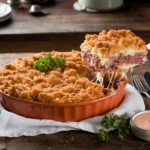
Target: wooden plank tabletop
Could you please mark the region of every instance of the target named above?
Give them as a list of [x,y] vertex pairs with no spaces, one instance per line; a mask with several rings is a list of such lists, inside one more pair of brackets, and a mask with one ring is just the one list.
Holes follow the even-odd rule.
[[[146,1],[139,1],[126,0],[126,6],[122,9],[119,11],[114,12],[110,13],[88,13],[75,11],[73,8],[73,3],[78,0],[56,0],[56,4],[52,5],[43,6],[48,9],[52,12],[50,15],[42,17],[36,17],[29,14],[28,12],[30,5],[24,5],[24,9],[17,10],[13,9],[12,14],[12,19],[8,24],[8,22],[0,25],[1,29],[0,31],[0,35],[13,34],[24,34],[55,33],[63,33],[70,32],[68,33],[85,32],[98,32],[102,30],[103,29],[107,29],[107,30],[111,28],[115,29],[126,28],[137,31],[148,31],[150,28],[150,21],[149,23],[150,17],[149,10],[150,4]],[[1,0],[2,2],[6,2],[6,0]]]
[[[15,52],[29,52],[50,51],[54,49],[58,51],[70,51],[74,49],[80,50],[80,45],[83,41],[86,34],[91,33],[98,33],[105,28],[106,30],[113,29],[130,29],[143,39],[148,43],[150,42],[150,15],[149,10],[150,4],[148,0],[126,0],[124,8],[119,11],[114,12],[102,13],[96,13],[78,12],[73,9],[73,3],[78,0],[56,0],[56,4],[52,5],[41,6],[48,9],[52,12],[50,15],[42,17],[36,17],[29,14],[28,11],[31,4],[23,4],[24,9],[12,9],[12,19],[5,22],[0,23],[0,53]],[[1,0],[1,2],[5,2],[8,0]]]
[[[108,150],[137,150],[149,150],[150,148],[150,143],[148,142],[143,141],[137,138],[133,135],[132,134],[126,137],[127,138],[123,141],[119,141],[115,132],[111,132],[110,135],[111,140],[107,143],[103,143],[98,140],[98,138],[97,134],[94,134],[82,131],[69,131],[65,132],[60,132],[55,134],[49,135],[40,135],[32,137],[28,137],[24,136],[16,138],[9,138],[3,139],[5,138],[0,138],[0,147],[4,146],[3,147],[4,149],[11,150],[60,150],[58,149],[65,150],[74,150],[78,149],[85,150],[103,150],[101,149]],[[0,64],[3,65],[10,62],[14,61],[17,57],[24,57],[30,54],[31,53],[25,53],[27,54],[21,53],[14,53],[10,54],[5,53],[7,54],[0,54]],[[145,71],[150,71],[150,62],[147,62],[147,63],[139,68],[135,69],[132,74],[138,74],[141,78],[142,78]],[[146,107],[146,109],[150,109],[150,101],[148,98],[144,97],[143,96]],[[130,84],[130,76],[131,74],[128,74],[128,79]]]

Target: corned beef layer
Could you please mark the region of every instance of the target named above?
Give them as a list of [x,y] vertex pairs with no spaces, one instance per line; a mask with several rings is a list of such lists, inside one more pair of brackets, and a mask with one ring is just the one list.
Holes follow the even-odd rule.
[[107,65],[108,66],[105,66],[101,64],[101,60],[99,58],[96,54],[91,54],[90,51],[85,51],[87,52],[83,52],[83,57],[87,65],[93,70],[99,72],[99,71],[103,72],[104,70],[104,72],[109,70],[116,69],[121,65],[126,64],[143,64],[144,62],[143,58],[145,57],[145,54],[141,52],[139,52],[132,56],[130,55],[124,56],[124,55],[120,53],[118,57],[114,56],[110,57],[109,62]]

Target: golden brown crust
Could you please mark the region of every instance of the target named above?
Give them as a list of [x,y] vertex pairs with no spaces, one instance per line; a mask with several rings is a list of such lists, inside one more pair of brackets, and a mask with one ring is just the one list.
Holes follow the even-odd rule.
[[136,53],[138,51],[145,53],[143,54],[147,55],[147,48],[145,43],[141,38],[137,37],[134,33],[129,30],[112,30],[112,29],[107,32],[106,30],[102,30],[102,32],[97,35],[95,34],[91,35],[87,34],[85,38],[85,40],[81,45],[81,50],[84,51],[90,50],[96,53],[102,54],[100,55],[103,57],[107,57],[114,54],[119,52],[121,50],[127,49],[125,50],[134,49]]
[[10,95],[21,99],[27,101],[36,101],[48,103],[50,102],[61,103],[73,103],[77,102],[93,100],[99,98],[103,96],[102,87],[98,84],[89,81],[85,76],[87,75],[88,69],[82,60],[80,52],[76,51],[65,53],[57,52],[53,51],[52,53],[53,57],[57,56],[61,56],[65,57],[67,62],[64,70],[56,69],[47,73],[43,73],[33,69],[34,61],[45,56],[45,52],[41,53],[32,55],[25,58],[19,58],[14,62],[5,66],[0,72],[0,89],[5,93]]

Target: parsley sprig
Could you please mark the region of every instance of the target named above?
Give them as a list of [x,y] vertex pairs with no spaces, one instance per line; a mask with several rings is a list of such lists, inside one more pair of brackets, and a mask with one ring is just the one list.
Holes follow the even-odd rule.
[[103,128],[99,130],[98,136],[100,140],[100,141],[107,142],[108,142],[109,138],[108,134],[108,130],[114,128],[116,131],[117,129],[118,137],[121,141],[122,140],[126,137],[125,136],[129,134],[130,133],[130,129],[128,121],[126,117],[126,115],[119,116],[114,114],[109,115],[104,116],[104,118],[103,118],[101,123],[102,123]]
[[40,59],[35,61],[34,64],[33,68],[40,71],[40,72],[44,72],[46,73],[51,70],[55,68],[60,68],[64,67],[64,66],[66,63],[66,61],[64,57],[60,57],[58,56],[54,58],[53,58],[51,53],[50,52],[46,54],[45,57],[41,58]]

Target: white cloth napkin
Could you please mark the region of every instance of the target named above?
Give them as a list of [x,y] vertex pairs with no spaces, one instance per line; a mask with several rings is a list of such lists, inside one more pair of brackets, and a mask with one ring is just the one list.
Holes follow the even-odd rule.
[[[0,136],[11,137],[18,137],[23,135],[28,136],[33,136],[41,134],[51,134],[56,133],[61,131],[78,130],[82,130],[87,131],[93,133],[98,133],[98,132],[101,127],[101,121],[103,117],[104,116],[98,116],[91,118],[78,122],[59,122],[51,120],[47,120],[31,119],[23,117],[7,111],[1,106],[0,107],[1,112],[0,117]],[[124,100],[121,105],[117,108],[109,112],[108,114],[114,113],[118,115],[122,115],[122,114],[126,113],[128,117],[130,117],[137,112],[144,110],[145,110],[145,106],[142,98],[135,88],[128,84],[125,89],[125,96]]]

